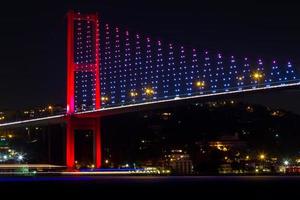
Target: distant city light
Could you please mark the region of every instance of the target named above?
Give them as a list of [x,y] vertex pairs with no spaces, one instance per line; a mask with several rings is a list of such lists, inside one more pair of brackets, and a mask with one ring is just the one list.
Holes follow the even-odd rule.
[[130,94],[131,97],[137,97],[138,95],[138,93],[133,91],[131,91]]
[[236,78],[240,81],[241,81],[245,78],[242,76],[240,76]]
[[17,159],[20,161],[22,161],[24,159],[23,155],[19,155]]
[[265,154],[260,154],[259,157],[262,161],[263,160],[266,158]]
[[287,160],[285,160],[284,163],[285,166],[289,165],[289,161]]

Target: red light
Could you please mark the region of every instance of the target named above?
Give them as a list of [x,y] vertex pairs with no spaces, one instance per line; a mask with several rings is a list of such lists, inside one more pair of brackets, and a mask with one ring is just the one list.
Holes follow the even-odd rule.
[[[99,36],[99,32],[98,15],[96,14],[81,16],[80,13],[76,14],[72,11],[70,11],[67,16],[67,58],[67,114],[70,114],[67,118],[66,137],[66,164],[68,168],[73,168],[75,163],[74,146],[74,132],[75,128],[81,128],[82,123],[86,125],[94,131],[95,152],[95,165],[98,169],[101,165],[101,142],[100,123],[98,119],[87,119],[83,119],[79,121],[72,118],[70,115],[75,113],[75,73],[80,72],[91,72],[94,74],[95,86],[95,109],[100,109],[101,102],[100,89],[100,66],[99,57],[100,53]],[[74,52],[74,22],[80,20],[85,20],[92,25],[89,26],[95,29],[92,39],[93,38],[93,43],[95,50],[95,59],[90,61],[90,63],[75,63]],[[93,125],[90,125],[91,120],[94,122]],[[79,35],[77,38],[81,38]]]
[[[67,38],[67,114],[71,114],[75,112],[75,72],[93,72],[95,80],[95,109],[100,109],[101,104],[100,89],[100,62],[99,58],[100,52],[99,37],[100,31],[99,33],[98,15],[96,14],[86,15],[82,17],[80,14],[75,14],[72,10],[68,14]],[[94,60],[90,60],[91,63],[86,64],[75,63],[74,60],[74,22],[79,20],[85,20],[91,23],[91,27],[95,30],[92,38],[94,38],[93,44],[95,49]]]

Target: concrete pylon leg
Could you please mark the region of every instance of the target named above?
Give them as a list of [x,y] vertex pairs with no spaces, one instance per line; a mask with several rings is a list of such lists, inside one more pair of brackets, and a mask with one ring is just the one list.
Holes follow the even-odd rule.
[[94,147],[94,159],[95,167],[97,168],[101,168],[101,163],[102,159],[101,150],[101,120],[97,118],[96,120],[95,118],[94,137],[94,143],[93,141]]
[[76,119],[68,118],[66,121],[67,124],[66,129],[66,164],[68,168],[74,168],[75,166],[75,129],[82,130],[92,130],[93,132],[93,150],[94,164],[96,168],[100,168],[101,166],[102,157],[101,152],[101,122],[99,118],[80,119]]
[[69,119],[67,120],[66,133],[66,164],[68,168],[73,168],[75,163],[74,140],[74,125],[71,119]]

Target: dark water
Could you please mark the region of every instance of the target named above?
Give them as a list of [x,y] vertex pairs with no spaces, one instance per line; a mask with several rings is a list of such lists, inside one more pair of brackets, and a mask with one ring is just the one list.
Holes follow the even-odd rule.
[[244,177],[229,176],[223,177],[206,176],[204,177],[188,177],[184,176],[180,177],[168,176],[164,177],[150,176],[82,176],[78,177],[0,177],[0,193],[4,194],[28,196],[37,199],[44,199],[47,197],[58,199],[63,196],[85,198],[97,196],[97,199],[112,199],[115,197],[124,196],[120,199],[142,199],[146,198],[159,199],[163,196],[167,199],[174,199],[169,195],[175,195],[175,198],[183,198],[206,199],[207,197],[220,199],[269,199],[277,197],[296,197],[298,196],[300,183],[300,177],[294,176],[266,176]]

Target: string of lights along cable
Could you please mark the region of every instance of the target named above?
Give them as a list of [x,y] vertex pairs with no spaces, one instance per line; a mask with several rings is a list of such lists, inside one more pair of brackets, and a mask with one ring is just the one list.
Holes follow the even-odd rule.
[[[77,17],[74,21],[74,52],[75,74],[75,111],[83,110],[87,110],[92,109],[96,107],[96,76],[99,71],[97,68],[99,67],[97,63],[100,56],[98,49],[99,49],[98,42],[95,42],[99,36],[99,27],[98,20],[94,18],[90,18],[89,16],[80,18],[79,13]],[[107,87],[104,84],[103,87]]]
[[[287,61],[286,63],[275,60],[269,62],[262,59],[252,60],[246,57],[236,57],[232,55],[227,56],[220,53],[213,53],[192,48],[190,49],[179,44],[167,42],[153,38],[148,35],[133,32],[101,22],[99,26],[89,20],[75,20],[74,25],[74,60],[80,69],[76,71],[75,80],[75,109],[77,112],[91,110],[95,109],[96,100],[95,87],[96,73],[100,73],[101,108],[162,100],[171,99],[196,95],[204,95],[230,91],[234,91],[279,85],[296,82],[299,77],[291,61]],[[95,34],[100,40],[99,46],[93,44],[95,40]],[[94,64],[97,59],[100,59],[99,70],[93,69],[98,66]]]

